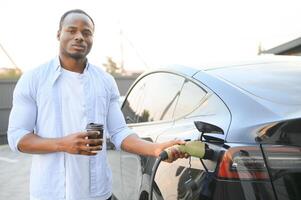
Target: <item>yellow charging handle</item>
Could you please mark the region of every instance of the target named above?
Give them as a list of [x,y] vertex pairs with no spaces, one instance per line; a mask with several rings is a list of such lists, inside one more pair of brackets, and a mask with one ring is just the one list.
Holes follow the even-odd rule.
[[189,141],[182,145],[176,145],[165,150],[168,155],[168,159],[172,159],[173,155],[172,152],[172,148],[177,148],[180,152],[189,154],[191,156],[199,158],[203,158],[205,154],[205,143],[204,143],[200,141]]

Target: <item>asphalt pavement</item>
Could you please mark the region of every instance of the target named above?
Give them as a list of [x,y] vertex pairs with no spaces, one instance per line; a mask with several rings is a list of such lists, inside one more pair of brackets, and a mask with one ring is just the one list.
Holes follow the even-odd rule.
[[[29,200],[29,180],[31,161],[31,154],[18,153],[12,152],[7,144],[2,144],[4,145],[0,145],[0,200]],[[114,170],[113,173],[113,184],[114,190],[120,190],[119,181],[120,183],[120,178],[114,175]],[[109,164],[117,166],[119,152],[115,152],[113,156],[109,160]]]
[[15,153],[11,151],[8,145],[0,145],[0,200],[29,200],[29,176],[31,161],[31,156],[27,154],[19,153]]

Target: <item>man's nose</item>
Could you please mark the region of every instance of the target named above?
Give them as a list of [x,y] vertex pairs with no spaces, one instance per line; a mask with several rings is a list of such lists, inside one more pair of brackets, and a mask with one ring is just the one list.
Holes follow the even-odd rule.
[[78,41],[83,41],[84,38],[83,37],[82,33],[79,31],[78,31],[75,36],[75,40]]

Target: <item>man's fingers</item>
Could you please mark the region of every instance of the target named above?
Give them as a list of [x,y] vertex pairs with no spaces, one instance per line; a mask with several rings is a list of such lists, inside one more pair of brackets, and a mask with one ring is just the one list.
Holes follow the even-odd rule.
[[175,159],[174,160],[178,158],[179,157],[179,153],[177,149],[175,148],[173,148],[171,149],[172,153],[173,156],[171,156]]
[[191,156],[187,153],[185,153],[184,156],[185,158],[189,158]]
[[170,149],[170,156],[167,161],[168,162],[172,162],[178,158],[179,157],[179,153],[177,149],[172,147]]
[[81,152],[80,150],[79,154],[84,155],[96,155],[101,149],[102,151],[102,146],[100,145],[96,146],[82,146],[81,148]]
[[96,146],[84,146],[80,149],[83,151],[89,152],[93,152],[102,150],[102,146],[100,145]]
[[179,158],[184,158],[185,157],[184,153],[180,153],[179,156]]
[[80,132],[75,134],[77,135],[77,136],[81,138],[84,138],[88,136],[88,132]]
[[92,146],[102,145],[103,141],[103,139],[86,139],[86,144],[89,144],[89,146],[94,145]]
[[77,136],[81,138],[88,138],[86,137],[93,138],[100,138],[100,132],[98,131],[90,131],[88,132],[82,132],[76,133]]
[[175,139],[174,141],[174,145],[180,144],[179,145],[187,143],[186,142],[186,141],[178,139]]
[[92,156],[97,155],[97,152],[92,152],[84,151],[80,151],[80,153],[78,154],[83,155]]
[[89,148],[89,151],[94,152],[102,150],[102,146],[100,145],[96,146],[94,146]]

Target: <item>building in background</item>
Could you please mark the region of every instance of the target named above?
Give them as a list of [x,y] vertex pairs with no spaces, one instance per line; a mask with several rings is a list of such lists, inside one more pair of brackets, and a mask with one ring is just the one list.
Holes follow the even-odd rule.
[[8,121],[8,119],[12,104],[12,96],[13,92],[16,82],[22,73],[22,71],[17,66],[13,59],[10,56],[1,43],[0,44],[0,144],[8,142],[6,141],[6,136]]
[[263,54],[267,54],[282,55],[286,55],[301,56],[301,37],[298,38],[280,45],[275,47],[261,52]]

